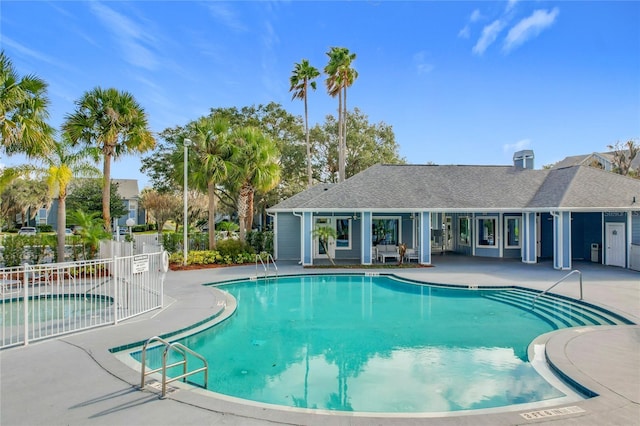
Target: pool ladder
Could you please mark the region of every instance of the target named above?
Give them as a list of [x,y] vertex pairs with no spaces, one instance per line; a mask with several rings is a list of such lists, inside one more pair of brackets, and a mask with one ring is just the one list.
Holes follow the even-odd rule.
[[256,278],[258,274],[258,262],[260,262],[261,263],[264,270],[264,274],[265,278],[267,278],[269,274],[269,264],[273,264],[274,269],[276,278],[278,275],[278,269],[275,260],[271,254],[270,253],[266,253],[267,257],[266,261],[266,265],[265,262],[259,254],[256,254]]
[[578,270],[573,270],[556,282],[551,286],[534,297],[532,301],[531,309],[535,309],[535,304],[538,298],[542,296],[546,293],[565,280],[574,274],[578,274],[579,278],[579,282],[580,300],[583,300],[583,286],[582,273]]
[[[177,342],[171,343],[157,336],[148,339],[145,343],[141,352],[141,383],[140,390],[144,389],[145,385],[145,379],[148,375],[162,371],[162,391],[161,398],[165,398],[167,390],[167,384],[174,381],[182,379],[185,383],[187,377],[196,374],[200,372],[204,372],[204,383],[203,388],[207,388],[208,376],[208,364],[205,358],[199,354],[185,346]],[[165,346],[162,356],[162,367],[155,369],[146,371],[146,352],[148,345],[153,342],[160,342]],[[192,371],[188,371],[187,358],[189,354],[197,358],[202,361],[203,366]],[[167,379],[167,369],[180,366],[181,364],[183,368],[183,372],[181,375]],[[167,359],[170,351],[176,352],[182,356],[182,360],[176,362],[171,364],[167,365]]]

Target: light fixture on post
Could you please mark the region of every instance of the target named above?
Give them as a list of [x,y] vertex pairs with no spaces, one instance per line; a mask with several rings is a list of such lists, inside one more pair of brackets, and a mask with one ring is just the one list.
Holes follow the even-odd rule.
[[187,183],[188,177],[188,148],[192,142],[190,139],[186,138],[183,141],[184,154],[183,152],[184,161],[183,170],[184,168],[183,185],[184,183],[183,202],[183,265],[186,266],[187,265],[188,243],[188,225],[187,220],[188,212],[187,197],[188,187]]
[[129,229],[129,235],[131,240],[133,241],[132,238],[132,228],[135,224],[136,221],[132,218],[128,218],[126,221],[126,225]]

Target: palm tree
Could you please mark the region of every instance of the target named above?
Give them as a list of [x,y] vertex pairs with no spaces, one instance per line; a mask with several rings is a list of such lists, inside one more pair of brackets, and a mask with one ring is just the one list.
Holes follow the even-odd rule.
[[87,213],[80,210],[76,210],[69,213],[69,217],[71,221],[79,226],[79,234],[83,243],[83,258],[86,260],[96,258],[98,253],[100,241],[106,238],[110,238],[110,233],[105,230],[105,225],[103,219],[99,218],[99,212]]
[[307,162],[308,187],[312,186],[311,147],[309,138],[308,115],[308,107],[307,103],[309,86],[314,90],[316,90],[316,82],[312,81],[319,76],[320,72],[314,67],[310,65],[308,59],[303,59],[300,63],[296,63],[290,79],[290,91],[294,91],[292,99],[301,99],[304,101],[305,117],[306,150]]
[[20,78],[15,70],[11,60],[6,56],[4,51],[0,51],[0,140],[5,151],[9,154],[23,152],[29,157],[48,152],[53,146],[53,128],[47,124],[49,100],[46,96],[47,84],[35,75],[28,75]]
[[328,92],[332,97],[338,96],[339,101],[338,114],[338,139],[339,172],[338,182],[345,180],[346,138],[346,110],[347,88],[350,87],[358,76],[357,71],[351,67],[351,63],[355,60],[356,54],[350,53],[348,49],[343,47],[332,47],[327,54],[329,57],[329,62],[325,67],[324,71],[327,75],[326,84]]
[[66,206],[67,189],[71,181],[74,177],[96,177],[100,175],[100,171],[91,162],[87,160],[87,157],[97,158],[98,154],[97,149],[92,147],[74,151],[66,134],[60,141],[55,143],[53,150],[50,156],[45,156],[41,158],[46,166],[46,173],[50,196],[57,194],[58,203],[57,208],[57,261],[64,262],[65,250]]
[[331,240],[335,240],[337,237],[337,233],[334,227],[328,226],[318,226],[312,230],[312,237],[317,238],[319,243],[323,248],[331,264],[335,266],[335,263],[333,259],[330,254],[329,247],[328,247]]
[[[192,153],[189,158],[190,179],[197,188],[207,193],[208,201],[208,214],[209,246],[212,251],[216,247],[215,219],[217,207],[217,185],[225,179],[233,166],[231,160],[234,149],[229,137],[230,129],[228,121],[224,119],[210,116],[202,117],[189,125],[188,130],[194,144],[190,149]],[[183,179],[183,161],[175,162],[177,171]],[[180,153],[184,153],[181,148]]]
[[155,140],[149,128],[146,113],[130,93],[113,89],[102,89],[98,87],[86,93],[76,102],[77,108],[73,114],[67,115],[63,128],[68,134],[73,146],[79,143],[99,148],[103,157],[103,195],[102,202],[104,225],[107,232],[111,230],[111,217],[109,207],[110,198],[111,160],[130,153],[137,152],[141,153],[152,149],[155,145]]
[[239,236],[241,241],[245,241],[246,231],[252,229],[253,213],[253,202],[255,190],[268,191],[274,188],[280,181],[279,151],[274,141],[256,128],[250,127],[244,127],[235,132],[233,136],[233,142],[238,148],[234,161],[237,167],[234,173],[233,179],[239,187],[237,205],[240,229]]

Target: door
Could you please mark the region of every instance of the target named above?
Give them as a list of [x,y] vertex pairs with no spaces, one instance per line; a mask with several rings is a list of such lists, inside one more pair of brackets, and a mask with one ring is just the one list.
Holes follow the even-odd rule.
[[[320,243],[319,237],[316,236],[314,239],[314,258],[327,259],[330,255],[331,259],[335,259],[335,248],[336,246],[334,238],[330,238],[326,245]],[[321,227],[329,227],[335,230],[335,224],[333,218],[324,218],[320,217],[315,219],[315,224],[314,229]]]
[[606,245],[605,257],[606,259],[606,265],[614,266],[625,267],[625,223],[606,223],[605,241]]
[[453,245],[452,236],[453,236],[452,229],[452,216],[446,216],[444,221],[443,232],[444,244],[444,248],[447,252],[453,249]]

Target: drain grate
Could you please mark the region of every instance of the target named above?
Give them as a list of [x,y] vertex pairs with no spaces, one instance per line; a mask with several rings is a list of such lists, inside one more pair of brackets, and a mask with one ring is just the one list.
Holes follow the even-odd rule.
[[522,417],[528,420],[533,420],[550,417],[581,413],[585,412],[585,410],[579,407],[575,406],[568,406],[570,407],[565,407],[550,409],[541,410],[523,413],[519,413]]
[[[162,390],[162,383],[158,381],[155,381],[148,383],[148,386],[156,390],[161,392]],[[178,390],[178,388],[177,387],[167,386],[166,394],[172,393]]]

